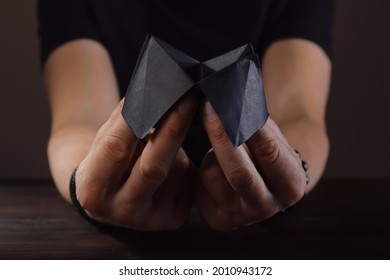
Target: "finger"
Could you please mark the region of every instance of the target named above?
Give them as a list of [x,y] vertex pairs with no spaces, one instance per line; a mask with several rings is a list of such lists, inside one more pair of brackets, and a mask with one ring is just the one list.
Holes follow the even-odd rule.
[[77,173],[78,195],[81,205],[90,211],[94,213],[94,208],[103,197],[112,191],[116,191],[116,187],[124,180],[124,175],[127,174],[132,156],[136,148],[139,144],[139,141],[133,133],[122,117],[121,112],[123,105],[123,99],[112,114],[108,120],[100,129],[97,134],[89,152],[86,158],[80,165]]
[[250,157],[243,146],[239,146],[238,148],[234,148],[217,115],[209,102],[206,102],[203,112],[203,119],[205,128],[221,168],[228,182],[233,188],[246,202],[255,204],[270,203],[272,200],[272,195],[266,187],[263,181],[252,162]]
[[176,156],[177,152],[181,145],[195,113],[198,101],[194,94],[188,94],[181,99],[174,109],[170,111],[162,123],[154,132],[144,149],[142,154],[136,163],[129,178],[123,188],[123,196],[132,201],[151,197],[157,189],[167,177],[172,163]]
[[[152,224],[156,226],[157,225],[159,229],[176,229],[183,225],[189,214],[192,204],[192,187],[190,181],[193,168],[189,159],[182,148],[180,148],[174,161],[172,164],[171,169],[167,178],[162,185],[158,188],[153,197],[153,214],[150,220]],[[165,217],[164,222],[161,216]]]
[[253,158],[257,168],[272,191],[282,203],[284,207],[288,207],[300,200],[304,194],[306,183],[306,176],[299,157],[295,151],[288,145],[283,136],[273,121],[269,118],[263,128],[257,131],[246,143],[247,146]]
[[225,176],[217,160],[214,152],[210,150],[210,152],[206,154],[199,171],[199,175],[203,186],[213,199],[221,210],[232,216],[240,213],[241,207],[241,203],[240,196],[234,190],[230,185]]
[[212,228],[219,230],[230,230],[240,226],[244,226],[258,222],[275,214],[280,210],[276,204],[268,203],[255,204],[253,203],[246,203],[230,186],[225,178],[221,168],[219,167],[218,162],[215,157],[211,156],[214,153],[208,153],[200,170],[200,177],[205,190],[209,193],[213,200],[217,205],[217,214],[213,215],[213,219],[209,219],[209,223],[213,223]]
[[[126,203],[122,200],[116,198],[116,204],[122,205],[122,209],[114,214],[118,219],[134,228],[144,230],[167,230],[179,228],[185,221],[188,216],[191,207],[192,193],[189,184],[190,161],[181,148],[178,153],[167,178],[154,194],[152,200],[146,201],[142,200],[138,200],[131,203]],[[144,207],[146,203],[149,207]]]
[[154,192],[153,199],[155,208],[160,208],[160,210],[164,210],[172,212],[178,199],[179,195],[183,190],[187,191],[191,189],[187,182],[190,175],[191,163],[189,159],[181,147],[178,151],[175,159],[171,166],[169,173],[166,179],[158,189]]
[[216,225],[219,220],[218,215],[219,209],[217,204],[214,199],[206,189],[202,183],[199,176],[193,176],[192,181],[194,188],[194,194],[195,202],[201,216],[213,229],[217,230],[221,228],[220,226]]
[[218,205],[214,197],[211,195],[202,182],[200,177],[196,176],[193,180],[194,186],[195,202],[200,214],[205,221],[209,224],[212,229],[219,231],[225,231],[230,230],[242,224],[241,220],[243,219],[241,213],[235,211],[234,215],[231,215],[231,211],[224,209]]
[[193,205],[193,189],[191,181],[193,170],[189,172],[186,177],[182,184],[182,188],[180,188],[173,207],[171,215],[173,223],[173,226],[177,228],[177,227],[182,225],[186,220],[189,216]]

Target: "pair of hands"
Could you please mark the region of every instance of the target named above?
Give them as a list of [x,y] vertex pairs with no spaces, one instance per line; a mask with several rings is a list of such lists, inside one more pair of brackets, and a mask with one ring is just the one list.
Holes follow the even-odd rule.
[[[76,175],[77,197],[81,205],[91,217],[109,224],[120,225],[139,230],[164,230],[179,228],[187,219],[194,201],[203,217],[210,226],[217,230],[228,230],[258,222],[265,219],[294,204],[301,199],[305,192],[306,178],[299,155],[291,148],[274,122],[269,118],[263,128],[255,133],[246,143],[237,148],[233,147],[218,117],[209,102],[200,104],[194,95],[188,94],[180,100],[148,138],[145,146],[133,133],[121,115],[123,100],[98,132],[88,154],[80,164]],[[195,168],[181,146],[193,118],[199,106],[201,106],[203,122],[212,146],[211,150],[207,153],[199,169]]]

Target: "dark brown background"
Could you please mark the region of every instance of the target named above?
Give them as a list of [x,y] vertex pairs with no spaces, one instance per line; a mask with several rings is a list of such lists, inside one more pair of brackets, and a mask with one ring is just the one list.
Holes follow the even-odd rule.
[[[334,72],[328,111],[328,126],[332,147],[327,169],[325,173],[325,177],[388,177],[390,169],[390,134],[388,122],[390,118],[390,72],[388,68],[390,64],[390,1],[385,0],[358,1],[354,0],[338,0],[334,37]],[[49,132],[49,109],[41,81],[38,54],[37,26],[35,16],[35,1],[15,0],[0,0],[0,84],[1,88],[0,101],[0,178],[50,178],[46,157],[46,142]]]

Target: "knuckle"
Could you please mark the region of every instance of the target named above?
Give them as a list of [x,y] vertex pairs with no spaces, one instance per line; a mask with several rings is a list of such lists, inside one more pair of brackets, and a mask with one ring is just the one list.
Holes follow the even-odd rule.
[[128,159],[130,152],[129,144],[123,139],[115,135],[105,135],[102,139],[102,149],[105,154],[107,158],[114,162],[121,162]]
[[280,208],[276,200],[273,199],[266,207],[264,204],[264,206],[260,208],[259,214],[257,217],[256,221],[262,221],[267,219],[279,212]]
[[98,184],[89,178],[84,178],[87,176],[78,176],[76,184],[77,185],[76,192],[76,196],[77,200],[82,208],[93,214],[99,214],[101,211],[101,201],[100,196],[98,190],[100,189]]
[[222,144],[225,145],[227,140],[227,135],[222,125],[218,123],[217,124],[217,120],[215,120],[211,122],[211,127],[213,128],[208,131],[210,138],[213,140],[216,145]]
[[299,184],[300,185],[295,185],[292,187],[290,189],[289,195],[286,196],[283,203],[286,208],[291,206],[295,204],[303,198],[305,194],[305,188]]
[[123,225],[129,226],[133,228],[137,228],[141,227],[143,220],[143,215],[140,213],[143,213],[142,209],[135,203],[130,203],[125,206],[119,207],[118,208],[113,215],[113,219],[114,219],[116,223]]
[[241,165],[238,165],[233,167],[231,171],[227,173],[226,177],[228,181],[233,187],[240,188],[244,188],[248,186],[253,184],[254,180],[252,168],[251,168],[245,164]]
[[180,154],[180,155],[178,154],[175,161],[174,160],[174,164],[173,168],[177,169],[177,170],[185,172],[191,165],[191,163],[189,159],[186,155]]
[[269,164],[273,164],[277,162],[279,160],[280,156],[280,152],[279,143],[275,140],[277,139],[270,139],[257,145],[256,144],[255,151],[253,152],[261,157]]
[[269,197],[267,198],[262,200],[258,200],[257,204],[252,204],[249,209],[251,210],[247,212],[248,214],[249,221],[254,221],[258,222],[262,221],[271,217],[280,211],[281,207],[280,202],[274,197]]
[[283,192],[279,192],[277,195],[281,208],[285,209],[295,204],[303,198],[305,194],[306,188],[306,184],[304,176],[303,176],[296,174],[292,174],[282,182],[279,183],[284,186],[283,187]]
[[168,123],[164,128],[164,134],[166,134],[166,136],[172,139],[176,139],[180,138],[184,136],[185,130],[179,125],[171,123]]
[[167,177],[168,175],[169,169],[168,165],[165,161],[156,159],[144,159],[141,161],[140,168],[140,176],[148,181],[159,183],[163,182]]
[[92,195],[84,195],[84,193],[81,193],[81,194],[77,196],[77,199],[82,208],[94,214],[97,214],[97,205],[96,201],[93,197]]

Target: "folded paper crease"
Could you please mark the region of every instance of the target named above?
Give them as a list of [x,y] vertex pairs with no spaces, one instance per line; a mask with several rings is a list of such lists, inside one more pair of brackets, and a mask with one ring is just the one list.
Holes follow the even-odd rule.
[[256,131],[262,127],[268,118],[268,114],[257,54],[254,51],[250,43],[204,62],[200,62],[158,38],[148,35],[143,46],[127,90],[122,114],[125,120],[137,137],[143,138],[157,123],[172,106],[178,100],[193,87],[198,87],[205,97],[209,100],[220,119],[232,143],[236,147],[248,140]]

